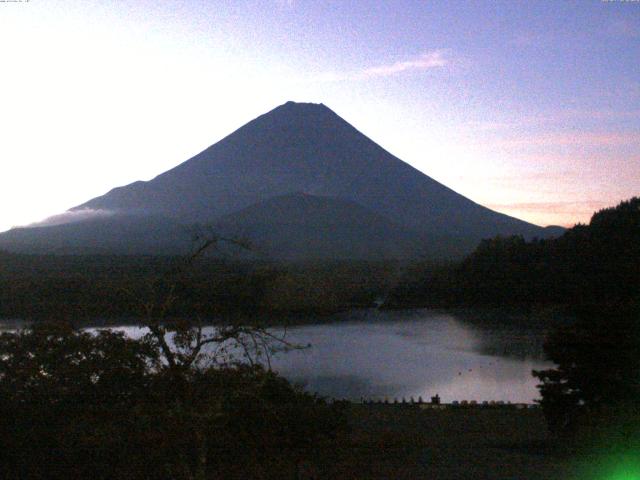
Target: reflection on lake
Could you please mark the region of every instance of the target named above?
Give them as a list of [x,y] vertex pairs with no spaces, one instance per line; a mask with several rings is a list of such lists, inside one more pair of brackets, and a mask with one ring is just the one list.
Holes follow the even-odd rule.
[[275,369],[291,380],[304,382],[308,389],[324,395],[356,399],[363,398],[429,398],[437,393],[447,402],[454,400],[501,400],[515,402],[530,402],[539,396],[531,370],[546,368],[551,365],[542,360],[541,335],[508,328],[484,330],[462,321],[452,314],[422,310],[410,312],[388,312],[368,311],[360,314],[365,318],[349,320],[343,323],[303,326],[289,329],[286,336],[289,340],[312,344],[309,349],[277,355],[273,364]]
[[[301,344],[311,344],[310,348],[277,354],[272,360],[272,367],[292,381],[304,383],[308,390],[327,396],[352,399],[369,398],[389,400],[422,396],[425,400],[438,393],[445,402],[456,400],[498,400],[528,403],[539,396],[530,370],[548,368],[550,364],[542,360],[542,332],[527,331],[509,326],[510,319],[488,323],[472,316],[426,310],[404,311],[363,310],[334,316],[334,321],[286,328],[286,340]],[[129,334],[136,336],[142,332],[134,327],[125,327]],[[281,333],[285,331],[280,328],[274,328]]]

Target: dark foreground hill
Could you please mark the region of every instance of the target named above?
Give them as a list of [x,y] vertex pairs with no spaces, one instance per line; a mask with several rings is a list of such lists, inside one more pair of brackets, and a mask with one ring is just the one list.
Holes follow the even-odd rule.
[[268,258],[277,257],[288,260],[315,260],[328,257],[345,260],[359,260],[377,258],[407,258],[421,247],[416,234],[378,214],[348,200],[304,194],[289,194],[268,199],[221,218],[216,224],[216,230],[236,238],[251,238],[253,248],[257,254]]
[[640,300],[640,197],[634,197],[615,206],[595,212],[588,225],[577,224],[558,238],[528,241],[521,237],[498,237],[483,241],[474,252],[458,264],[436,269],[428,268],[415,272],[399,285],[388,299],[387,306],[394,307],[484,305],[498,306],[513,305],[527,306],[556,305],[567,306],[621,304]]
[[[82,253],[113,245],[140,253],[166,253],[161,248],[175,252],[190,236],[175,238],[176,225],[209,224],[240,226],[250,240],[264,243],[269,254],[281,258],[302,258],[398,257],[424,255],[433,257],[454,256],[469,252],[481,239],[501,235],[522,235],[526,238],[547,236],[557,233],[493,211],[475,203],[425,175],[380,147],[324,105],[289,102],[257,118],[189,160],[147,182],[140,181],[114,189],[75,208],[111,214],[108,221],[26,230],[0,235],[0,248],[23,251],[57,251]],[[130,226],[133,215],[143,225],[150,222],[155,230],[132,232]],[[94,245],[92,232],[99,227],[103,230],[99,248]],[[310,196],[316,197],[312,206],[308,201]]]

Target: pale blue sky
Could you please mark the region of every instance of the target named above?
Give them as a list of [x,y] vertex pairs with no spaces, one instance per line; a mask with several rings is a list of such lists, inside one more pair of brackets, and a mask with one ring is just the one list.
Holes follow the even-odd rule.
[[541,225],[586,222],[593,210],[640,193],[640,2],[563,1],[402,1],[374,2],[275,0],[226,2],[182,1],[78,1],[32,0],[25,3],[0,3],[0,134],[0,230],[36,221],[106,192],[112,187],[154,176],[192,156],[256,116],[288,100],[322,102],[395,155],[457,191],[482,204]]

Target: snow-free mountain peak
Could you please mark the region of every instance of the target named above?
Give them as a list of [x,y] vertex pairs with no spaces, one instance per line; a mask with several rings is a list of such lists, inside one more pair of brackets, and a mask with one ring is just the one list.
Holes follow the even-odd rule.
[[[500,235],[547,236],[544,229],[483,207],[439,183],[393,155],[375,143],[323,104],[288,102],[258,117],[190,159],[146,182],[139,181],[112,190],[75,208],[104,210],[120,215],[152,216],[183,224],[215,223],[224,217],[226,223],[232,216],[256,204],[261,204],[261,213],[271,205],[268,200],[299,192],[326,199],[340,199],[344,204],[344,218],[357,213],[348,206],[355,206],[382,218],[406,232],[413,232],[429,249],[429,243],[464,245],[466,250],[483,238]],[[304,200],[296,197],[276,202],[279,209]],[[335,225],[346,225],[339,218]]]

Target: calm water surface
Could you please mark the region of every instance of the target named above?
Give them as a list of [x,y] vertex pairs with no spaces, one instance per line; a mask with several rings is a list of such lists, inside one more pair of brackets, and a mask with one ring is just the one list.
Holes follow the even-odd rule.
[[289,379],[305,383],[308,389],[325,395],[355,399],[365,398],[429,398],[437,393],[447,402],[454,400],[501,400],[515,402],[530,402],[539,396],[531,370],[547,368],[552,365],[542,360],[542,332],[523,331],[512,328],[479,328],[454,315],[423,310],[411,312],[382,312],[372,311],[361,314],[363,318],[348,320],[344,323],[303,326],[291,329],[287,333],[289,340],[312,343],[307,350],[289,352],[275,357],[274,368]]
[[[431,310],[393,311],[364,310],[335,316],[320,323],[286,328],[286,340],[300,344],[310,344],[309,348],[276,354],[272,361],[272,368],[291,380],[304,384],[308,390],[327,396],[357,400],[363,397],[370,399],[406,399],[422,397],[426,400],[437,393],[446,402],[457,400],[498,400],[528,403],[539,397],[531,370],[547,368],[552,365],[543,360],[542,351],[543,332],[508,326],[512,319],[495,317],[490,321],[469,315],[436,312]],[[136,327],[122,327],[132,336],[139,336],[143,331]],[[277,333],[285,333],[284,329],[276,328]]]

